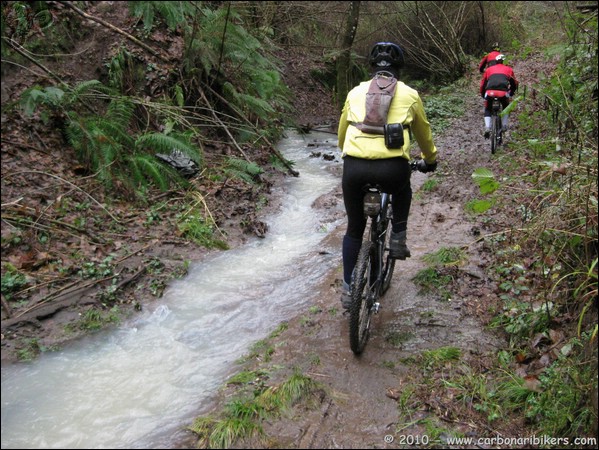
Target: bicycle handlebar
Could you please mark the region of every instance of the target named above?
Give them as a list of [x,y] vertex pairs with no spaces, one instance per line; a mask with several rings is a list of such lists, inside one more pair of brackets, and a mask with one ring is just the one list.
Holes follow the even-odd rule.
[[426,163],[423,159],[416,159],[418,160],[413,160],[409,162],[412,172],[417,171],[419,171],[423,173],[427,173],[428,172],[427,168]]

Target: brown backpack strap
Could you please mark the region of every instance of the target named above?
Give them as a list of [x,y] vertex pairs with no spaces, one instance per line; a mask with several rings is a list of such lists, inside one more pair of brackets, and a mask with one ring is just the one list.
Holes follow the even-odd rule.
[[366,116],[363,123],[374,126],[384,126],[387,122],[387,116],[391,102],[395,93],[397,82],[396,78],[390,78],[376,77],[371,81],[368,92],[366,96]]

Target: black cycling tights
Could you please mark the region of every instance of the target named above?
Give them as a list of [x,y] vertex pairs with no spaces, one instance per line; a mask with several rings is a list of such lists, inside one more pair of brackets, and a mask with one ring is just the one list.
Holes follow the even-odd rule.
[[393,212],[392,227],[394,232],[406,231],[412,196],[412,192],[410,183],[411,169],[407,160],[403,158],[392,158],[371,160],[345,156],[342,181],[343,197],[348,220],[348,225],[343,245],[344,281],[350,283],[351,274],[356,263],[366,223],[366,218],[363,211],[364,186],[368,184],[378,184],[386,192],[392,194],[392,204]]

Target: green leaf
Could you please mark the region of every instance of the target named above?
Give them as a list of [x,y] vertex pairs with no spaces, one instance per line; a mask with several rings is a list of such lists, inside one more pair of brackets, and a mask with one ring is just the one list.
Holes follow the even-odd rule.
[[473,180],[479,185],[480,190],[483,195],[489,194],[494,192],[498,189],[500,185],[495,179],[493,173],[489,169],[483,168],[477,168],[472,175]]
[[63,90],[52,86],[49,86],[45,88],[45,90],[46,94],[49,101],[53,104],[59,105],[65,93]]
[[492,200],[475,200],[468,203],[467,207],[475,213],[480,214],[481,214],[485,212],[493,206],[495,202]]
[[43,102],[46,96],[39,86],[36,86],[26,90],[21,96],[20,105],[24,112],[26,116],[31,116],[35,111],[38,105]]
[[521,95],[516,96],[518,97],[513,98],[513,99],[510,103],[500,114],[500,116],[505,116],[503,115],[509,114],[515,109],[518,102],[522,100],[523,96]]
[[182,89],[179,85],[176,85],[175,88],[175,97],[177,106],[182,107],[184,106],[184,97]]

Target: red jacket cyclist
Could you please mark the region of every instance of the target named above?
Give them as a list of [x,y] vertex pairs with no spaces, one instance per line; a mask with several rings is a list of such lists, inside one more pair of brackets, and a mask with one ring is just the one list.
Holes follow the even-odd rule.
[[[487,100],[492,97],[499,98],[504,109],[509,105],[510,99],[516,92],[518,87],[518,83],[513,70],[510,66],[504,64],[505,55],[501,54],[496,57],[496,63],[492,66],[487,68],[480,83],[480,95],[485,99],[484,108],[484,137],[489,138],[491,129],[491,102]],[[503,131],[507,131],[509,120],[509,115],[505,114],[502,118],[502,127]]]

